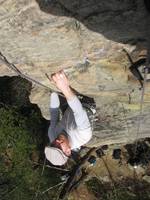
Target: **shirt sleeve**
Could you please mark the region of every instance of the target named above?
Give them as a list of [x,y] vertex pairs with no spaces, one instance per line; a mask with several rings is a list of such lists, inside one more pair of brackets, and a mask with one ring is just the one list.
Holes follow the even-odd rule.
[[83,108],[82,104],[81,103],[77,97],[78,96],[74,96],[72,99],[67,101],[68,103],[68,104],[72,110],[74,115],[75,120],[77,127],[78,130],[83,130],[91,128],[91,126],[86,112]]
[[51,144],[55,139],[56,139],[58,135],[57,136],[56,127],[57,126],[59,119],[59,108],[50,108],[51,119],[50,124],[48,131],[48,136]]
[[49,107],[51,119],[50,121],[50,125],[48,131],[48,136],[51,144],[58,136],[56,132],[56,127],[58,123],[59,119],[59,109],[60,103],[58,95],[56,92],[53,92],[50,97],[50,109]]

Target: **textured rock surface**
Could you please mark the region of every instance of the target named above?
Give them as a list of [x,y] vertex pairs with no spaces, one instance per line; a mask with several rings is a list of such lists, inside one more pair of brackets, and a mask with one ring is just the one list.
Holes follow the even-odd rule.
[[[149,43],[150,27],[150,15],[145,8],[143,1],[139,0],[126,0],[122,1],[118,0],[101,1],[97,0],[37,0],[17,0],[0,0],[0,49],[10,61],[14,63],[21,71],[44,84],[53,88],[46,77],[44,73],[50,74],[60,69],[64,69],[70,78],[72,86],[81,93],[94,97],[97,105],[97,120],[93,138],[96,143],[128,142],[138,137],[142,137],[149,136],[150,124],[150,90],[148,82],[146,86],[143,110],[140,129],[141,133],[137,135],[137,124],[139,124],[139,104],[141,96],[140,86],[128,69],[130,65],[126,55],[122,50],[124,48],[128,50],[135,61],[141,56],[146,55],[146,50]],[[30,96],[31,102],[39,104],[44,117],[49,118],[48,108],[49,104],[49,94],[46,89],[34,85]],[[0,63],[0,76],[6,75],[13,76],[15,73],[7,69],[5,65]],[[89,64],[85,62],[88,56]]]

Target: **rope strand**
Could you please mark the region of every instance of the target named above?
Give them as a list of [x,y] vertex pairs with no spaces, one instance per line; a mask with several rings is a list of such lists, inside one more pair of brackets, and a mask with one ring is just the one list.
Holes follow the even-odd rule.
[[6,64],[7,67],[12,70],[19,76],[33,83],[35,83],[35,84],[45,88],[46,89],[50,92],[54,92],[54,90],[53,90],[49,87],[38,81],[34,79],[29,76],[22,73],[14,64],[9,62],[5,56],[0,52],[0,60],[5,64]]

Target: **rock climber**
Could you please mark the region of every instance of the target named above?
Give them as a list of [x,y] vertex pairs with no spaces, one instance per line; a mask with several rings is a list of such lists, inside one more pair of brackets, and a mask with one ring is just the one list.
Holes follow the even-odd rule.
[[57,165],[60,166],[65,164],[70,156],[71,156],[71,151],[80,147],[85,144],[91,139],[92,135],[92,130],[89,119],[87,113],[84,109],[80,101],[71,88],[67,77],[63,71],[61,71],[52,75],[51,78],[56,87],[61,91],[66,99],[68,106],[68,107],[64,113],[61,120],[59,122],[59,112],[60,102],[58,94],[55,92],[51,93],[50,102],[50,106],[51,122],[48,131],[48,135],[50,142],[50,146],[46,146],[45,149],[45,155],[48,161],[49,160],[53,165]]

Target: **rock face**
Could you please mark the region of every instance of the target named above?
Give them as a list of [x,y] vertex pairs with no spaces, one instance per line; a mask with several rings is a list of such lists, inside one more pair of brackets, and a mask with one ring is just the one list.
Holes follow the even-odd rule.
[[[23,73],[54,89],[53,86],[46,77],[45,72],[49,75],[57,70],[64,69],[70,79],[72,87],[81,93],[85,94],[94,98],[97,106],[97,119],[94,131],[93,143],[98,145],[100,143],[116,143],[129,142],[140,137],[145,137],[150,135],[150,92],[150,88],[147,81],[144,98],[143,111],[141,117],[139,117],[140,109],[141,90],[138,90],[140,86],[138,82],[129,70],[130,63],[123,49],[127,49],[134,61],[142,57],[146,56],[147,50],[150,44],[149,40],[150,32],[150,14],[141,0],[111,0],[107,1],[103,0],[31,0],[16,0],[0,0],[0,51],[7,57],[9,61],[14,63],[18,68]],[[48,105],[49,107],[49,93],[45,88],[34,85],[30,97],[31,102],[38,104],[45,118],[49,119]],[[0,76],[6,75],[13,76],[16,74],[9,69],[2,63],[0,63]]]

